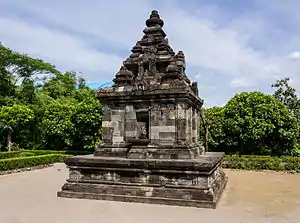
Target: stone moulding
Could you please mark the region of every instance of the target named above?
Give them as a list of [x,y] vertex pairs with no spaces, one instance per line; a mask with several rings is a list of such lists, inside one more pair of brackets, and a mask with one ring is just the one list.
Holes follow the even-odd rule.
[[147,101],[148,102],[154,102],[159,101],[161,102],[165,100],[166,102],[171,100],[176,101],[184,100],[185,101],[190,105],[192,105],[199,109],[203,106],[203,101],[196,98],[195,97],[195,96],[188,92],[175,92],[166,94],[166,93],[162,91],[163,92],[158,92],[149,94],[139,95],[141,94],[136,94],[130,95],[124,92],[125,93],[107,95],[103,95],[100,97],[102,102],[104,102],[108,101],[113,102],[115,101],[119,103],[125,103],[129,101],[133,103],[139,103]]
[[73,198],[96,199],[116,201],[146,203],[196,207],[207,208],[215,208],[227,183],[227,179],[221,165],[223,157],[223,153],[207,153],[199,158],[191,160],[173,160],[151,159],[131,159],[112,157],[81,156],[68,158],[65,162],[70,170],[70,174],[69,178],[58,195],[60,197]]

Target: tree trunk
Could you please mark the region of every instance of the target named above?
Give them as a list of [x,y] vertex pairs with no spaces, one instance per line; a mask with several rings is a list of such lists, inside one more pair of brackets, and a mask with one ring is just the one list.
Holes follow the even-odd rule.
[[13,143],[12,144],[12,139],[11,134],[9,131],[7,138],[7,148],[9,152],[11,152]]
[[202,120],[204,132],[204,144],[205,150],[207,153],[208,149],[208,131],[209,125],[207,121],[206,121],[204,116],[204,112],[200,112],[200,116]]
[[207,153],[208,151],[208,140],[209,126],[206,122],[205,125],[205,149]]

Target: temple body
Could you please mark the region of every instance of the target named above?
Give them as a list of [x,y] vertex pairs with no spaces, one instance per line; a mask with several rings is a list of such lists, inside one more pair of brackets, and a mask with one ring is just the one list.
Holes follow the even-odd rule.
[[181,50],[176,55],[169,44],[165,33],[162,28],[164,24],[156,11],[152,11],[150,17],[146,22],[143,38],[131,49],[132,53],[124,62],[114,81],[114,86],[99,90],[97,95],[103,107],[102,128],[102,144],[96,147],[94,156],[78,156],[67,159],[66,163],[70,169],[70,176],[62,191],[57,194],[63,197],[71,197],[126,201],[180,205],[203,207],[215,207],[226,184],[227,180],[221,165],[224,153],[207,153],[199,143],[199,116],[203,101],[199,98],[197,84],[191,82],[185,73],[185,56]]
[[100,90],[97,95],[103,106],[102,131],[103,137],[102,136],[103,144],[96,149],[95,155],[108,156],[114,155],[131,158],[146,158],[189,159],[194,158],[203,153],[203,149],[199,145],[199,114],[203,101],[198,96],[198,91],[196,83],[191,84],[185,73],[186,64],[183,52],[179,51],[176,55],[169,45],[162,27],[164,22],[159,18],[157,11],[153,11],[150,17],[146,22],[147,27],[144,30],[144,36],[132,49],[132,54],[124,62],[120,70],[116,75],[114,87]]

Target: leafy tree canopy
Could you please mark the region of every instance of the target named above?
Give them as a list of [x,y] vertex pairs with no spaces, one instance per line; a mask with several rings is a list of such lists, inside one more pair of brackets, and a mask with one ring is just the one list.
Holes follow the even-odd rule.
[[59,75],[60,73],[54,66],[39,59],[32,58],[25,54],[21,54],[10,49],[6,47],[0,43],[0,105],[8,105],[12,103],[8,97],[16,97],[16,92],[17,84],[23,84],[28,85],[29,80],[38,79],[46,76],[44,75]]
[[14,144],[25,149],[64,149],[66,148],[75,149],[93,148],[100,138],[101,109],[101,105],[95,97],[95,90],[88,88],[85,83],[85,79],[74,72],[61,73],[52,65],[42,60],[29,57],[28,55],[15,52],[0,44],[0,150],[7,148],[6,142],[10,132]]
[[273,96],[264,94],[260,92],[252,92],[248,93],[244,92],[236,95],[222,108],[211,108],[206,111],[207,115],[212,121],[210,132],[210,145],[212,149],[230,153],[276,155],[294,154],[298,151],[299,125],[296,119],[289,111],[282,102],[276,100]]
[[277,82],[276,83],[271,85],[273,88],[277,88],[276,89],[273,95],[276,99],[282,102],[297,119],[299,123],[300,121],[300,100],[297,95],[296,93],[296,89],[290,86],[289,82],[290,80],[290,78],[282,78],[284,79],[277,80]]

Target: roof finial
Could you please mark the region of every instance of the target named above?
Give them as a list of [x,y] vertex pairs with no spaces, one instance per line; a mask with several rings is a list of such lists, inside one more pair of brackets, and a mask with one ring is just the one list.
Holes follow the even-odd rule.
[[146,20],[146,26],[149,27],[157,25],[161,25],[159,26],[163,27],[164,23],[162,19],[161,20],[157,10],[153,10],[151,13],[150,18]]

